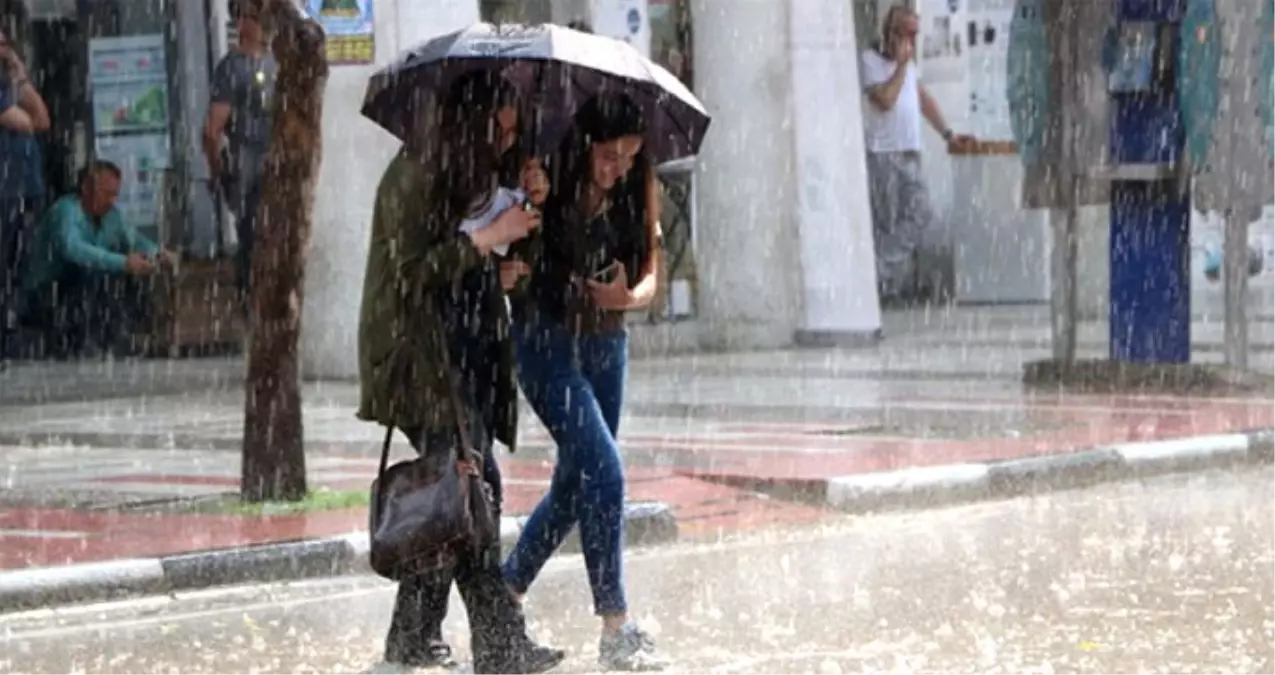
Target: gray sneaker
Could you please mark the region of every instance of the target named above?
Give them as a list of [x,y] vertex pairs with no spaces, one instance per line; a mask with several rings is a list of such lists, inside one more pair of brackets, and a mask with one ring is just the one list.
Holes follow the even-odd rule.
[[668,663],[655,655],[655,645],[653,639],[632,622],[625,624],[617,634],[601,638],[599,648],[599,664],[607,671],[646,672],[664,670]]

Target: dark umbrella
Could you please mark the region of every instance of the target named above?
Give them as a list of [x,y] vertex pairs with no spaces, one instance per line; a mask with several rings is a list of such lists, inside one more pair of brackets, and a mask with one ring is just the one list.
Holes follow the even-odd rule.
[[405,54],[370,78],[361,113],[404,141],[420,131],[420,124],[428,125],[428,117],[422,114],[457,76],[480,69],[498,72],[529,98],[539,116],[537,146],[549,150],[562,138],[576,109],[596,93],[626,93],[645,114],[649,129],[644,150],[655,164],[696,155],[711,120],[700,101],[671,73],[638,53],[632,46],[620,41],[549,24],[531,26],[479,24],[433,39]]

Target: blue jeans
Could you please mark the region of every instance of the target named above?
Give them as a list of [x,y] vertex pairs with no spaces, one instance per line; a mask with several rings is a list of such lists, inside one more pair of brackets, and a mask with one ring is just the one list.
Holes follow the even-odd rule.
[[513,328],[520,383],[525,396],[557,444],[557,461],[549,490],[533,512],[503,567],[505,578],[518,593],[525,593],[549,558],[577,523],[597,615],[612,615],[627,611],[623,580],[624,502],[624,477],[617,439],[627,364],[627,335],[623,332],[600,335],[574,336],[554,321],[543,319]]

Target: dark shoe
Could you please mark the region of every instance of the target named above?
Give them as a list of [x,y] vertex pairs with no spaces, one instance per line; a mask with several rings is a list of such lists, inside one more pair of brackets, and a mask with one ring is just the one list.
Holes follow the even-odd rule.
[[540,673],[548,671],[558,666],[565,658],[565,651],[560,649],[540,645],[530,644],[527,649],[521,657],[523,673]]
[[454,665],[450,646],[444,642],[432,640],[425,650],[387,647],[384,660],[388,663],[401,665],[417,669],[422,668],[445,667]]
[[502,675],[507,674],[531,674],[547,672],[557,666],[566,658],[563,650],[538,645],[527,639],[514,655],[505,659],[474,657],[474,672],[478,674]]

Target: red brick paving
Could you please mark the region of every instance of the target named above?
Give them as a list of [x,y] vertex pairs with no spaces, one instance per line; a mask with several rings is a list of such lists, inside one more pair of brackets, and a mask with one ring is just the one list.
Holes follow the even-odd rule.
[[[342,534],[366,527],[366,513],[362,510],[345,510],[299,515],[256,517],[193,514],[173,515],[95,512],[64,509],[41,509],[19,508],[0,511],[0,569],[61,565],[124,558],[149,557],[193,551],[225,548],[279,541],[294,541]],[[56,537],[13,534],[15,530],[60,532],[64,535]]]
[[[971,397],[971,405],[987,410],[1020,409],[1031,419],[1061,422],[1063,427],[1021,438],[989,438],[967,441],[817,434],[838,425],[735,423],[718,425],[713,433],[625,434],[623,442],[652,450],[667,449],[683,453],[681,469],[629,469],[629,497],[635,500],[661,500],[674,507],[682,533],[689,538],[709,538],[752,528],[811,522],[825,516],[825,511],[761,497],[751,492],[721,484],[803,483],[843,475],[1066,452],[1118,442],[1167,439],[1275,427],[1275,411],[1270,400],[1113,396],[1040,395],[1000,400]],[[361,509],[288,516],[162,515],[20,508],[0,511],[0,569],[158,555],[336,535],[365,529],[367,514]],[[552,469],[550,462],[510,459],[501,462],[506,484],[506,513],[527,513],[539,499]],[[238,480],[227,476],[199,477],[132,473],[100,478],[107,483],[213,485],[234,485]],[[338,471],[367,476],[318,482],[339,489],[365,489],[375,469],[356,462]],[[528,434],[533,442],[545,443],[543,434]]]
[[[710,445],[699,452],[707,459],[679,471],[684,475],[745,485],[822,481],[831,477],[955,463],[976,462],[1069,452],[1116,443],[1163,440],[1203,435],[1232,433],[1275,427],[1275,408],[1270,400],[1233,400],[1220,402],[1208,399],[1156,400],[1157,408],[1138,408],[1147,401],[1132,397],[1112,397],[1105,402],[1112,407],[1110,414],[1086,412],[1067,427],[1023,438],[990,438],[962,441],[868,437],[816,437],[819,449],[836,445],[844,452],[797,453],[774,447],[714,453]],[[1033,414],[1053,415],[1059,412],[1045,405],[1031,407]],[[1158,407],[1172,402],[1179,404],[1173,411]],[[1077,404],[1076,396],[1063,399],[1069,404]]]
[[[305,514],[255,517],[228,515],[119,513],[62,509],[19,508],[0,510],[0,569],[61,565],[124,558],[149,557],[195,551],[334,536],[366,529],[366,510],[350,509]],[[629,470],[629,499],[638,501],[657,500],[671,505],[686,538],[702,538],[759,527],[809,522],[825,515],[822,510],[775,502],[745,491],[676,475],[670,470]],[[544,486],[515,484],[506,487],[505,510],[508,515],[528,514],[544,493]],[[553,467],[544,462],[507,460],[501,464],[506,478],[546,483]],[[168,482],[195,484],[235,484],[236,479],[223,477],[165,476]],[[105,482],[145,482],[148,476],[127,475],[104,478]],[[337,482],[330,487],[367,488],[368,480]]]

